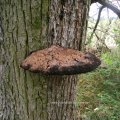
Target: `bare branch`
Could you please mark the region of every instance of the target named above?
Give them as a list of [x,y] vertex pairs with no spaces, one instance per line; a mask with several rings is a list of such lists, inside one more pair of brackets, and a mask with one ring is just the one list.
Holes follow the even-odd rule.
[[106,7],[110,9],[115,13],[117,14],[120,19],[120,10],[115,6],[109,2],[105,0],[92,0],[91,3],[93,3],[97,2]]
[[103,0],[99,0],[99,3],[107,7],[113,11],[113,12],[117,14],[120,19],[120,11],[117,7],[110,3]]
[[93,35],[95,32],[97,27],[100,20],[101,13],[102,11],[105,7],[106,6],[101,6],[101,8],[99,10],[97,21],[94,28],[92,33],[89,39],[91,40],[93,36]]

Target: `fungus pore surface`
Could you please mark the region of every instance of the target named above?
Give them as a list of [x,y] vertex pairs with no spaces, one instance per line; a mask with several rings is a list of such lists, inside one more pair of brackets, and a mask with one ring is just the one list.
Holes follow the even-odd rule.
[[20,66],[26,70],[28,70],[34,72],[38,72],[49,75],[68,75],[84,73],[89,72],[93,70],[98,67],[101,63],[101,62],[96,56],[91,53],[84,53],[77,50],[61,47],[57,45],[52,45],[51,47],[41,50],[36,51],[31,53],[25,60],[23,60]]

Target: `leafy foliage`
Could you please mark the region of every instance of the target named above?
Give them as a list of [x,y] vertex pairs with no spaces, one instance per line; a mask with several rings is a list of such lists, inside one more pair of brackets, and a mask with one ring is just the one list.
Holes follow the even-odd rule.
[[91,73],[80,75],[80,79],[78,84],[77,93],[77,104],[79,108],[79,112],[84,119],[87,120],[120,120],[120,53],[120,49],[116,49],[118,50],[114,50],[111,52],[102,53],[101,57],[102,61],[102,64],[103,62],[105,66],[103,68],[102,66],[95,71]]

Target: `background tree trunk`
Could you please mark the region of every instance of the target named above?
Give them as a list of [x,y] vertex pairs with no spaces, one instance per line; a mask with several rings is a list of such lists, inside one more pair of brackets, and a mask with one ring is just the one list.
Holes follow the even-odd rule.
[[2,85],[1,89],[2,93],[2,113],[1,118],[5,120],[67,120],[75,120],[78,118],[74,115],[75,103],[74,105],[75,93],[75,89],[77,81],[77,76],[47,76],[47,77],[37,74],[25,71],[19,67],[20,63],[31,51],[44,48],[53,44],[58,44],[65,47],[69,47],[80,50],[84,41],[86,36],[87,20],[88,13],[89,9],[90,1],[86,0],[70,0],[65,2],[65,0],[51,0],[51,3],[47,0],[0,0],[0,15],[2,23],[3,40],[0,47],[2,57],[1,62],[3,66],[2,73],[1,81]]

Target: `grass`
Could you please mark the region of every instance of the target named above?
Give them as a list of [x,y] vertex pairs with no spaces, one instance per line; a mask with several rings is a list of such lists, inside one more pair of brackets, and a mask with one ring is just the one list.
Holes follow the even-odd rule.
[[78,104],[77,105],[79,109],[79,113],[83,119],[84,120],[120,120],[120,56],[118,51],[118,54],[106,53],[102,55],[102,58],[106,65],[106,68],[99,68],[95,71],[90,73],[80,75],[80,79],[78,83],[77,92],[77,98],[76,100]]

